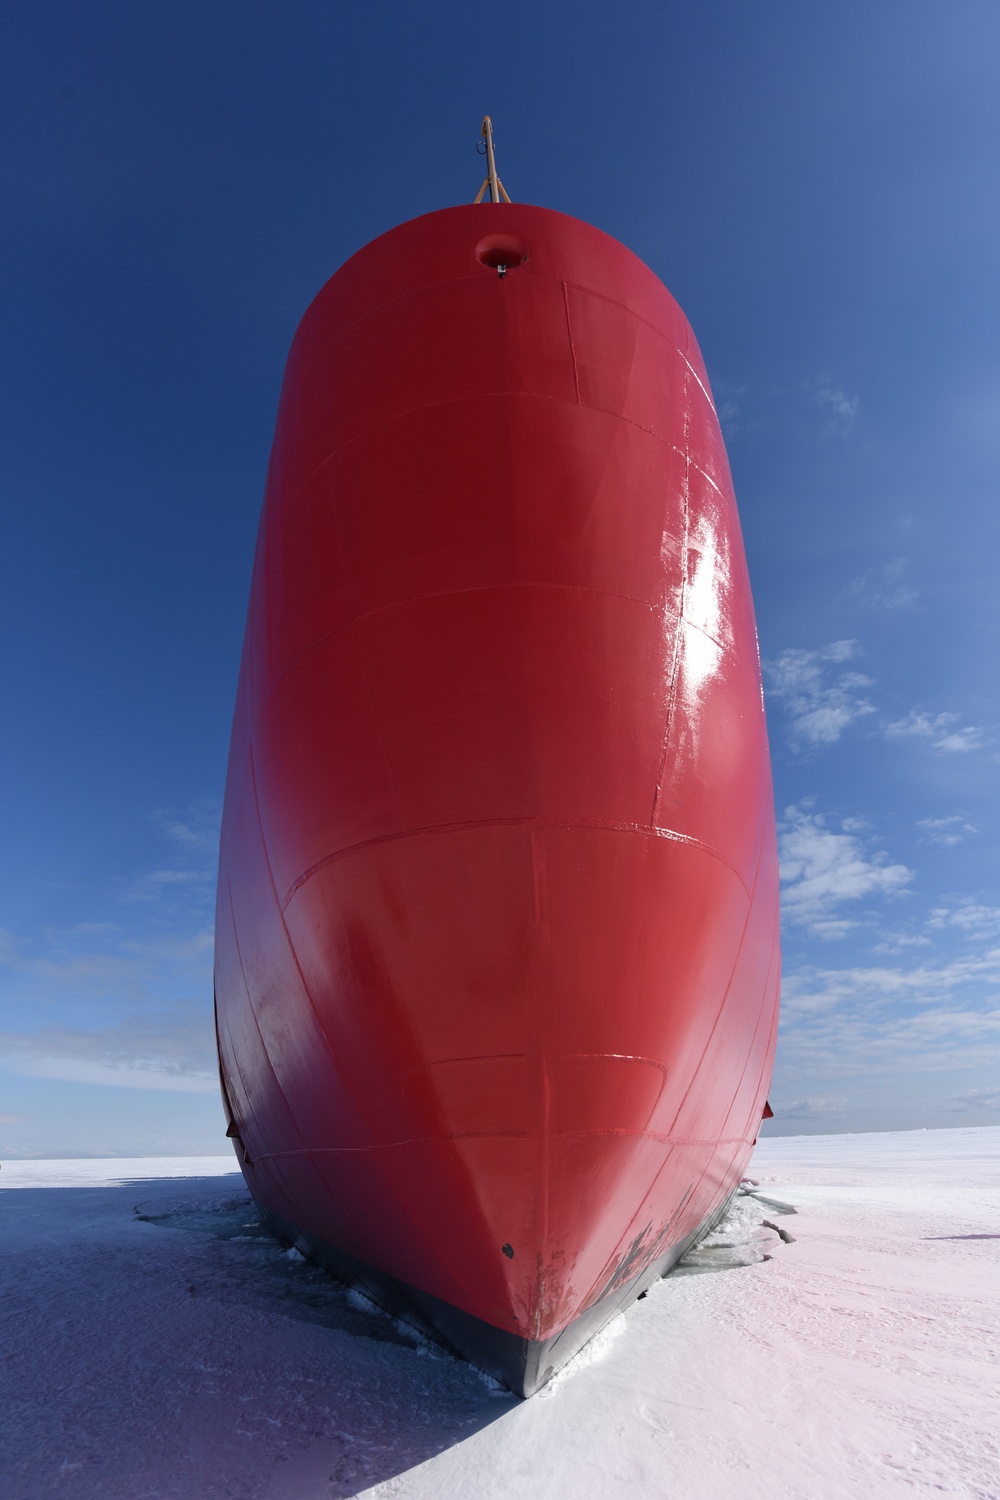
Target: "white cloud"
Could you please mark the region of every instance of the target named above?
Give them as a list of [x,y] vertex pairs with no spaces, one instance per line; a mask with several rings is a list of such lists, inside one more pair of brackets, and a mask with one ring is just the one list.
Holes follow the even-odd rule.
[[840,969],[809,968],[787,975],[783,985],[781,1047],[783,1067],[813,1073],[854,1074],[894,1069],[909,1070],[1000,1065],[1000,946],[941,964],[851,966]]
[[967,837],[979,834],[979,828],[965,820],[964,815],[953,815],[948,817],[938,818],[927,818],[919,820],[917,826],[924,830],[924,842],[948,846],[953,846],[963,842]]
[[196,849],[214,859],[218,849],[221,805],[216,799],[204,799],[181,809],[162,809],[153,816],[153,823],[164,837],[187,850]]
[[918,947],[932,947],[932,941],[924,935],[904,932],[883,932],[879,941],[875,946],[874,951],[881,953],[897,953]]
[[[0,1037],[0,1067],[25,1078],[126,1089],[156,1090],[172,1096],[218,1095],[212,1004],[212,914],[218,811],[208,803],[181,812],[167,811],[152,817],[156,838],[149,843],[143,873],[118,871],[103,888],[88,892],[88,916],[99,920],[73,921],[73,910],[61,926],[41,926],[28,935],[0,931],[0,984],[5,1030]],[[33,1115],[32,1129],[45,1132],[50,1124]],[[63,1110],[82,1109],[65,1093]]]
[[[61,1081],[189,1093],[213,1093],[216,1087],[211,992],[212,932],[205,930],[192,934],[158,934],[121,943],[122,952],[60,955],[56,958],[36,957],[16,949],[15,978],[5,997],[5,1008],[17,1030],[0,1034],[0,1067],[22,1075]],[[200,999],[174,998],[180,994]]]
[[906,718],[890,723],[885,728],[884,733],[887,738],[913,737],[927,739],[935,750],[951,753],[968,753],[986,748],[993,743],[983,727],[971,726],[960,729],[953,728],[959,716],[953,713],[941,713],[934,716],[912,709]]
[[127,952],[137,954],[143,962],[160,965],[168,964],[180,972],[193,977],[203,977],[211,975],[214,944],[214,931],[210,926],[191,933],[155,934],[132,939],[124,939],[121,946]]
[[908,560],[899,557],[880,569],[870,571],[854,579],[843,592],[845,601],[873,609],[895,610],[908,608],[916,601],[916,590],[902,581]]
[[834,1008],[845,1002],[857,1003],[870,1010],[888,1002],[911,1002],[930,1006],[946,1001],[965,985],[984,984],[992,991],[1000,981],[1000,947],[977,955],[965,956],[943,964],[923,964],[910,968],[886,965],[854,966],[837,969],[808,968],[787,976],[783,991],[783,1004],[791,1013]]
[[839,669],[860,653],[856,642],[842,639],[816,651],[789,647],[775,659],[763,665],[770,698],[781,703],[789,719],[789,737],[794,747],[829,745],[836,742],[852,722],[875,711],[874,707],[862,692],[872,685],[872,679],[858,672]]
[[1000,1112],[1000,1088],[991,1090],[983,1089],[974,1089],[953,1097],[945,1103],[944,1108],[951,1113],[966,1113],[973,1109],[983,1109]]
[[890,863],[884,851],[867,851],[856,822],[849,820],[841,824],[840,833],[827,827],[823,816],[809,812],[806,806],[788,807],[779,830],[783,919],[793,925],[803,926],[818,937],[837,938],[859,924],[856,917],[843,915],[843,906],[865,899],[898,895],[912,878],[912,872],[903,865]]
[[205,800],[181,809],[163,809],[153,815],[151,821],[162,842],[157,866],[132,877],[121,892],[127,900],[161,904],[172,900],[187,904],[188,908],[198,905],[208,909],[216,877],[220,815],[220,806],[216,800]]
[[31,1077],[121,1087],[212,1094],[218,1087],[212,1019],[203,1006],[183,1002],[157,1015],[127,1018],[117,1025],[96,1032],[51,1026],[29,1035],[10,1033],[0,1034],[0,1053],[6,1070]]
[[212,969],[213,931],[206,927],[190,933],[159,933],[128,939],[122,938],[116,928],[104,932],[102,924],[94,924],[94,930],[71,934],[85,939],[118,937],[115,950],[107,943],[103,950],[92,945],[84,951],[68,951],[61,938],[49,934],[51,947],[48,953],[35,952],[27,942],[0,928],[0,968],[25,977],[30,982],[21,993],[32,1000],[83,995],[97,996],[104,1000],[131,1003],[148,996],[157,978],[172,982],[208,984]]
[[0,1125],[14,1125],[24,1123],[26,1118],[22,1115],[6,1113],[0,1113]]
[[817,393],[818,404],[826,413],[828,426],[831,430],[846,434],[853,428],[857,418],[859,407],[859,398],[848,394],[833,384],[824,382],[820,384]]
[[844,1095],[820,1095],[810,1096],[785,1104],[779,1101],[774,1104],[775,1116],[779,1119],[811,1119],[823,1115],[840,1113],[847,1107],[848,1101]]
[[197,902],[207,900],[214,881],[214,870],[206,867],[192,868],[161,868],[148,871],[135,878],[124,893],[126,899],[138,902],[160,903],[166,899],[185,896]]
[[27,944],[8,931],[0,929],[0,967],[28,976],[33,980],[42,982],[40,988],[45,992],[55,987],[107,994],[138,995],[145,967],[140,957],[113,952],[67,953],[58,949],[50,955],[41,955],[30,951]]
[[985,730],[979,727],[966,727],[936,740],[933,747],[939,750],[956,753],[965,753],[985,748],[993,742],[988,739]]
[[1000,936],[1000,908],[978,903],[972,898],[962,898],[956,905],[933,908],[926,925],[931,929],[957,928],[969,937],[979,939]]
[[727,439],[732,439],[737,433],[758,424],[748,420],[746,397],[748,393],[746,386],[740,386],[717,380],[714,384],[717,415]]

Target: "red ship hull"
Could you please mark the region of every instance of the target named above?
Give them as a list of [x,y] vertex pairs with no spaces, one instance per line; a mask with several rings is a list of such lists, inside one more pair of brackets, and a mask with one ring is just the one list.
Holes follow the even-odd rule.
[[490,203],[442,211],[403,225],[359,252],[325,286],[300,324],[286,370],[255,566],[226,790],[216,934],[217,1022],[224,1093],[252,1194],[284,1234],[317,1260],[528,1395],[616,1310],[663,1272],[722,1207],[741,1177],[764,1109],[776,1032],[779,976],[774,813],[752,604],[728,466],[703,364],[686,319],[656,277],[623,246],[589,226],[540,208]]

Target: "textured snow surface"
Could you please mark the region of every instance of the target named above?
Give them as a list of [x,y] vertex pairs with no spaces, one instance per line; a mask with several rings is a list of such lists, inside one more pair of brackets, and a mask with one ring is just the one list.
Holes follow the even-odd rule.
[[14,1162],[0,1170],[0,1493],[5,1500],[328,1499],[358,1495],[428,1499],[675,1497],[679,1500],[836,1500],[849,1496],[953,1496],[1000,1499],[1000,1127],[871,1135],[766,1139],[749,1169],[758,1185],[691,1260],[598,1336],[549,1388],[521,1403],[461,1363],[431,1349],[263,1235],[231,1159]]

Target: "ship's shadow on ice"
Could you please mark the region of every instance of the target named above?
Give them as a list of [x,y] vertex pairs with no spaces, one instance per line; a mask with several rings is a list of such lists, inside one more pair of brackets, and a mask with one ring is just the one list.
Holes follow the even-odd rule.
[[257,1308],[265,1308],[292,1319],[335,1329],[355,1337],[394,1344],[413,1350],[420,1346],[417,1337],[390,1319],[371,1304],[304,1259],[299,1252],[278,1242],[260,1219],[248,1193],[237,1192],[214,1198],[187,1197],[166,1205],[161,1202],[137,1203],[135,1211],[137,1219],[163,1227],[197,1233],[227,1242],[242,1253],[232,1266],[232,1279],[225,1288],[216,1287],[216,1295],[243,1300],[250,1291]]
[[0,1419],[0,1495],[32,1497],[64,1492],[72,1500],[129,1500],[138,1495],[238,1495],[250,1500],[346,1500],[457,1446],[519,1405],[517,1398],[485,1381],[470,1366],[422,1345],[261,1231],[247,1194],[235,1189],[233,1177],[177,1177],[5,1189],[0,1198],[5,1269],[4,1315],[18,1326],[18,1338],[5,1345],[6,1375],[16,1396]]
[[[301,1500],[304,1496],[341,1500],[395,1476],[460,1443],[522,1403],[519,1399],[471,1366],[432,1344],[274,1238],[261,1222],[248,1192],[205,1180],[176,1183],[135,1184],[134,1213],[137,1220],[203,1243],[222,1242],[210,1285],[190,1285],[191,1302],[209,1295],[216,1308],[265,1322],[275,1330],[274,1341],[282,1343],[281,1323],[307,1325],[319,1335],[331,1358],[328,1370],[302,1370],[316,1399],[315,1411],[302,1414],[308,1434],[294,1435],[274,1457],[271,1476],[259,1500]],[[267,1395],[261,1391],[263,1420],[274,1421],[266,1412]]]

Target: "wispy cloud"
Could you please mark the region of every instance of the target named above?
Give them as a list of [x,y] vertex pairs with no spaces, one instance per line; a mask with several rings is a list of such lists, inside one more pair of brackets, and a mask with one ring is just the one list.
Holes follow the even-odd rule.
[[919,710],[912,710],[905,718],[889,723],[883,731],[887,739],[910,737],[928,740],[932,749],[948,753],[968,753],[988,748],[993,742],[985,728],[977,726],[967,726],[959,729],[954,727],[958,722],[959,715],[952,713],[940,713],[934,716]]
[[923,841],[944,846],[954,846],[979,833],[979,829],[965,819],[964,815],[958,814],[940,818],[927,818],[918,820],[917,826],[923,830]]
[[843,434],[849,433],[856,423],[859,407],[859,397],[850,395],[831,382],[820,382],[817,391],[817,401],[827,420],[827,425],[830,430]]
[[1000,908],[969,894],[960,894],[942,898],[920,921],[920,930],[916,930],[912,920],[905,931],[882,931],[878,942],[874,946],[874,952],[898,954],[917,948],[939,947],[941,937],[964,939],[968,942],[986,942],[1000,938]]
[[119,920],[94,920],[40,929],[29,935],[0,931],[0,984],[8,1028],[0,1038],[2,1067],[27,1076],[106,1085],[193,1093],[212,1092],[216,1088],[212,1015],[212,892],[214,883],[217,816],[214,805],[205,803],[185,812],[164,811],[153,818],[156,837],[147,871],[114,882],[106,893],[107,911]]
[[725,436],[730,440],[742,431],[759,424],[752,417],[747,408],[754,405],[752,394],[745,385],[738,385],[722,380],[715,380],[714,387],[717,414]]
[[113,994],[137,999],[142,992],[142,983],[147,967],[140,955],[104,950],[67,952],[64,944],[51,944],[45,953],[6,930],[0,928],[0,967],[38,982],[33,987],[33,994],[45,994],[56,988],[103,995]]
[[782,705],[788,720],[788,736],[794,748],[826,746],[835,743],[850,724],[874,711],[874,706],[864,695],[864,690],[872,686],[872,678],[853,670],[845,670],[845,665],[861,653],[856,641],[842,639],[816,651],[790,647],[763,666],[769,697]]
[[61,997],[89,996],[124,1004],[140,1002],[150,996],[157,980],[168,979],[175,987],[179,983],[204,985],[211,975],[213,934],[209,927],[186,933],[157,932],[125,938],[117,927],[106,933],[102,923],[96,933],[84,932],[80,946],[72,948],[64,941],[48,940],[45,950],[0,928],[0,968],[29,981],[20,993],[37,1001]]
[[930,930],[957,929],[966,936],[977,939],[991,938],[1000,935],[1000,908],[977,902],[974,898],[966,897],[951,905],[942,905],[931,910],[927,925]]
[[786,1103],[782,1102],[779,1097],[774,1103],[776,1119],[813,1119],[823,1115],[840,1113],[847,1107],[848,1101],[845,1095],[813,1095]]
[[925,948],[933,946],[930,938],[923,934],[901,931],[883,931],[878,941],[874,946],[874,951],[879,953],[894,954],[901,953],[916,948]]
[[732,437],[739,429],[739,420],[742,414],[740,405],[734,400],[730,399],[721,402],[716,411],[726,436]]
[[121,1087],[211,1094],[218,1088],[211,1013],[193,1002],[178,1004],[163,1012],[126,1018],[120,1024],[96,1032],[51,1026],[29,1035],[12,1033],[0,1034],[0,1053],[8,1070],[32,1077]]
[[808,804],[787,808],[779,830],[783,919],[790,924],[801,926],[820,938],[840,938],[860,923],[856,915],[844,915],[844,908],[866,899],[898,895],[912,879],[912,872],[902,864],[890,862],[886,852],[870,849],[857,823],[842,820],[839,831],[829,827],[824,817],[809,810]]
[[1000,1088],[996,1089],[973,1089],[952,1097],[944,1103],[944,1109],[951,1113],[966,1113],[976,1110],[984,1110],[1000,1112]]
[[171,868],[150,870],[134,878],[124,893],[126,900],[155,904],[161,902],[166,895],[183,896],[196,901],[206,899],[212,887],[213,873],[206,869]]
[[802,1013],[833,1009],[845,1003],[861,1005],[868,1009],[876,1009],[884,1003],[910,1001],[923,1006],[932,1006],[950,998],[966,985],[984,986],[991,996],[1000,978],[1000,948],[990,948],[981,953],[966,955],[941,964],[847,966],[839,969],[807,967],[787,976],[783,989],[783,1003],[791,1019]]
[[160,838],[160,860],[154,867],[133,876],[126,884],[123,893],[127,900],[156,904],[174,897],[190,910],[194,904],[209,905],[214,885],[217,863],[220,808],[215,800],[204,800],[184,809],[162,809],[153,815],[152,822]]
[[854,579],[845,589],[843,597],[847,603],[872,609],[893,611],[907,608],[913,605],[917,597],[915,589],[903,582],[908,559],[897,558],[882,568],[870,571]]
[[197,850],[214,860],[218,847],[221,806],[217,799],[204,799],[180,809],[175,808],[161,809],[153,815],[153,822],[165,839],[186,850]]
[[781,1046],[784,1067],[825,1074],[845,1075],[892,1070],[969,1067],[1000,1064],[1000,947],[989,947],[944,963],[884,964],[836,969],[808,967],[786,976],[782,997],[783,1025]]

